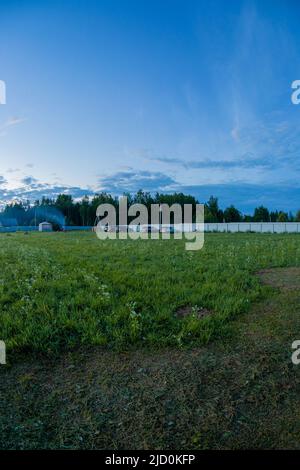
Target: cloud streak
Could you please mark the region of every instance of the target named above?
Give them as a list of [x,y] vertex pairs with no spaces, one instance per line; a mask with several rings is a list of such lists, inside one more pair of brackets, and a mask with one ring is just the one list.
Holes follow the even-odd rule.
[[111,175],[100,177],[98,181],[100,190],[107,191],[116,194],[121,194],[124,192],[135,192],[141,189],[152,192],[155,191],[161,191],[170,189],[177,184],[173,178],[166,174],[161,172],[144,171],[129,169],[128,170],[119,172]]
[[234,160],[208,160],[186,160],[178,158],[159,157],[155,157],[151,158],[152,161],[156,161],[162,163],[171,164],[175,164],[184,168],[188,170],[191,169],[209,169],[218,168],[222,169],[243,168],[247,169],[257,167],[272,167],[273,163],[272,159],[267,157],[263,159],[261,158],[255,158],[251,155],[247,154],[242,158]]
[[25,122],[25,118],[15,117],[11,117],[5,121],[1,126],[0,124],[0,136],[5,137],[3,136],[7,135],[9,129],[24,122]]
[[60,194],[72,195],[75,200],[86,196],[92,196],[102,191],[106,191],[116,196],[121,195],[125,192],[135,192],[140,189],[154,193],[158,191],[164,193],[181,192],[193,195],[201,202],[207,201],[211,195],[218,197],[222,208],[233,204],[244,212],[251,212],[254,208],[261,204],[273,209],[297,211],[300,207],[300,184],[297,180],[293,186],[289,185],[267,184],[263,185],[235,182],[228,184],[184,184],[167,174],[162,172],[140,171],[132,168],[99,178],[99,184],[95,187],[84,187],[42,182],[30,175],[23,178],[19,187],[12,189],[6,189],[7,180],[0,175],[0,207],[11,201],[34,201],[43,197],[51,199],[55,199]]
[[0,176],[0,207],[3,207],[7,203],[15,201],[28,201],[32,203],[36,200],[44,198],[55,199],[60,194],[65,194],[72,195],[76,200],[85,196],[92,196],[96,192],[91,189],[77,186],[50,184],[52,183],[39,182],[36,178],[29,176],[24,177],[20,182],[21,183],[18,187],[11,189],[6,188],[7,180],[2,176]]

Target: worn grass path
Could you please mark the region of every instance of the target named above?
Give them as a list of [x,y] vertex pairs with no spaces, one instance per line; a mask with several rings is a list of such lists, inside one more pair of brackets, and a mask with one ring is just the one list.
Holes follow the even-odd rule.
[[300,268],[285,268],[275,270],[267,270],[259,274],[263,283],[268,285],[263,300],[253,306],[250,311],[229,324],[226,336],[201,349],[183,350],[168,349],[153,351],[146,350],[123,353],[104,351],[98,348],[65,354],[57,361],[35,357],[20,360],[10,368],[1,369],[0,396],[0,448],[31,448],[152,449],[198,449],[277,448],[300,449],[300,367],[291,363],[291,343],[300,337]]

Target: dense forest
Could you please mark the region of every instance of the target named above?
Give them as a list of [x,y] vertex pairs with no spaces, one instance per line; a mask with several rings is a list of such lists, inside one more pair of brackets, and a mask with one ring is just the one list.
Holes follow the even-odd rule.
[[[96,195],[92,198],[85,197],[80,200],[74,200],[71,195],[61,194],[55,199],[42,198],[42,200],[37,200],[33,205],[29,202],[15,202],[7,204],[0,214],[0,221],[3,225],[8,224],[16,224],[22,226],[34,226],[42,221],[47,220],[60,227],[64,225],[83,226],[91,226],[95,223],[97,207],[101,204],[106,203],[113,204],[118,210],[119,198],[104,192]],[[211,196],[209,200],[205,203],[205,222],[283,222],[300,221],[300,210],[295,214],[278,211],[269,211],[265,206],[256,207],[252,215],[246,215],[241,213],[237,208],[232,205],[224,210],[220,209],[218,198]],[[199,202],[192,196],[181,193],[167,194],[156,193],[155,195],[140,190],[134,194],[125,194],[128,199],[128,206],[136,203],[145,204],[149,210],[152,204],[160,204],[165,203],[171,205],[178,202],[182,207],[185,204],[195,204]]]

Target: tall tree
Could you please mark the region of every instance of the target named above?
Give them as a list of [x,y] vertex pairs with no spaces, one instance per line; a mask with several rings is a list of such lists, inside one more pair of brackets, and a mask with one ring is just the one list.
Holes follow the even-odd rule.
[[269,222],[270,220],[270,214],[268,210],[268,209],[263,206],[259,206],[261,207],[256,208],[254,212],[253,220],[256,222]]
[[240,211],[237,209],[232,205],[224,210],[224,218],[226,222],[239,222],[243,219],[242,218]]

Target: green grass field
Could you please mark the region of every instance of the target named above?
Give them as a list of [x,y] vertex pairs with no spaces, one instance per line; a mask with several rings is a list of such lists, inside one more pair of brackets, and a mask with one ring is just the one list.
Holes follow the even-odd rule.
[[[229,320],[248,310],[250,304],[261,296],[261,287],[254,273],[258,270],[268,267],[300,265],[300,252],[299,237],[294,235],[285,236],[216,234],[207,235],[204,249],[197,252],[184,251],[184,242],[175,240],[121,241],[99,241],[95,235],[83,233],[33,234],[18,234],[0,236],[0,257],[1,261],[0,284],[0,325],[1,339],[6,341],[8,351],[29,350],[53,353],[83,345],[97,345],[115,349],[146,346],[150,347],[196,345],[206,344],[211,338],[224,334]],[[176,315],[184,306],[190,308],[191,315]],[[198,318],[202,308],[209,312],[204,318]]]
[[300,235],[226,234],[207,234],[204,248],[197,252],[184,251],[184,241],[99,241],[93,233],[20,234],[0,235],[0,338],[6,342],[8,364],[0,367],[0,448],[202,449],[207,448],[299,448],[300,371],[291,362],[291,343],[300,337]]

